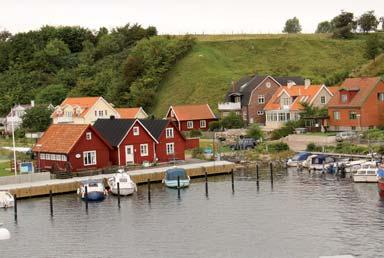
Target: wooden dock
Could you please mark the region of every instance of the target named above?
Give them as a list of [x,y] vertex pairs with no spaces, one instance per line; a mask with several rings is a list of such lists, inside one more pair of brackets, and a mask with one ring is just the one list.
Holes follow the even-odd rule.
[[[68,179],[56,179],[25,183],[4,185],[0,186],[0,190],[7,190],[17,195],[17,198],[22,198],[48,195],[51,189],[53,194],[58,194],[74,192],[79,188],[81,182],[88,179],[103,180],[112,176],[112,174],[100,174],[100,175],[81,177],[76,177]],[[191,178],[196,177],[203,176],[206,170],[208,175],[214,175],[228,173],[235,168],[235,164],[227,161],[213,161],[209,162],[197,163],[177,166],[185,169]],[[129,174],[134,182],[138,184],[146,183],[149,178],[151,182],[161,182],[164,177],[165,171],[171,167],[167,167],[150,168],[128,171]]]

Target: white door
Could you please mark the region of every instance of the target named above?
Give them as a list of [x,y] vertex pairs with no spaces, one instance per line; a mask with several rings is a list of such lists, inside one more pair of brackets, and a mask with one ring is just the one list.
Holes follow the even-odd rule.
[[134,149],[133,145],[126,145],[125,149],[126,163],[126,164],[130,164],[134,163]]

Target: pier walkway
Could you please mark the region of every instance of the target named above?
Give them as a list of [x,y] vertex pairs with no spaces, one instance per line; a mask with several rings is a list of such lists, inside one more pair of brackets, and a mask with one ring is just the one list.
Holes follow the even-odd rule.
[[[112,176],[112,174],[100,174],[100,175],[81,177],[76,177],[68,179],[55,179],[32,182],[16,184],[1,185],[0,190],[7,190],[21,198],[39,196],[48,195],[51,189],[54,194],[75,192],[80,185],[81,181],[89,179],[100,180],[106,179]],[[192,164],[179,165],[176,167],[184,168],[190,177],[204,176],[206,170],[208,175],[221,174],[230,172],[231,170],[235,168],[235,164],[227,161],[211,161],[209,162],[196,163]],[[142,183],[146,183],[148,179],[152,182],[160,182],[164,177],[164,172],[173,166],[166,167],[156,167],[134,170],[128,172],[134,182],[138,184]]]

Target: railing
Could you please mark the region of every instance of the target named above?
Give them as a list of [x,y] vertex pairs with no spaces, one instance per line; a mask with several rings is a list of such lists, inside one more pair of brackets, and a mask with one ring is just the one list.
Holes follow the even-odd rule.
[[222,111],[226,111],[227,109],[228,111],[235,110],[241,110],[241,103],[239,102],[227,102],[223,103],[219,103],[218,105],[218,109]]
[[72,117],[68,117],[65,116],[61,117],[57,117],[56,120],[57,118],[57,123],[69,123],[73,122],[73,118]]

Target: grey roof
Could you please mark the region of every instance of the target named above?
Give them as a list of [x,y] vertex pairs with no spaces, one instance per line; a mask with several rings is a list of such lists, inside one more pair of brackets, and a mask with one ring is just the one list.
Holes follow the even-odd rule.
[[158,140],[161,135],[162,131],[166,128],[169,122],[169,120],[163,119],[165,120],[156,119],[158,120],[144,119],[140,119],[139,121],[143,124],[152,135],[152,136]]
[[129,129],[133,124],[135,120],[133,119],[98,119],[93,126],[111,145],[111,146],[116,147],[117,147],[124,137]]
[[[226,101],[229,101],[229,96],[232,94],[238,94],[243,96],[242,99],[242,106],[247,105],[249,102],[250,96],[252,92],[267,76],[268,75],[258,76],[256,75],[252,77],[250,76],[246,76],[242,77],[238,82],[235,83],[234,91],[232,84],[226,96]],[[298,85],[304,85],[304,78],[295,76],[291,77],[275,77],[271,76],[272,78],[278,82],[281,86],[287,85],[288,82],[292,81],[296,83]]]

